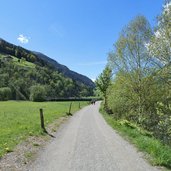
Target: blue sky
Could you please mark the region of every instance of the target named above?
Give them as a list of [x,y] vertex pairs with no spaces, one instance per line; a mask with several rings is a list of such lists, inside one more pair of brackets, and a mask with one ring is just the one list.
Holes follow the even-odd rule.
[[67,66],[71,69],[77,72],[87,76],[92,79],[94,79],[101,73],[105,66],[107,61],[107,55],[110,50],[112,50],[112,46],[117,39],[119,34],[124,26],[137,15],[145,15],[153,27],[156,23],[156,16],[160,14],[162,8],[163,0],[0,0],[0,37],[10,42],[28,49],[41,52],[61,63]]

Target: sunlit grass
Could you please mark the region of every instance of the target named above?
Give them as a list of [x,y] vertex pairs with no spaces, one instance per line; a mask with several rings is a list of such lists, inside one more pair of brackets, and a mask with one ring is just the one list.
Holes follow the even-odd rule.
[[35,68],[36,65],[34,63],[26,61],[27,60],[23,60],[21,59],[19,63],[18,61],[19,59],[15,57],[13,57],[13,61],[16,65],[24,67],[33,68]]
[[[40,128],[40,122],[39,109],[42,108],[44,112],[45,125],[49,124],[50,123],[54,120],[64,116],[66,116],[66,112],[68,112],[70,102],[30,102],[18,101],[20,102],[14,101],[9,101],[5,102],[0,102],[0,156],[1,156],[7,152],[8,152],[12,151],[16,144],[17,144],[28,137],[28,136],[35,135],[39,135],[43,132]],[[79,110],[79,102],[73,102],[72,104],[72,108],[71,113],[73,113],[77,110]],[[85,106],[88,102],[80,102],[81,106]]]
[[[11,62],[18,66],[29,68],[35,68],[36,65],[34,63],[26,61],[27,60],[23,60],[16,57],[10,55],[11,58],[12,56],[12,58]],[[4,59],[7,55],[1,54],[0,55],[0,59]]]

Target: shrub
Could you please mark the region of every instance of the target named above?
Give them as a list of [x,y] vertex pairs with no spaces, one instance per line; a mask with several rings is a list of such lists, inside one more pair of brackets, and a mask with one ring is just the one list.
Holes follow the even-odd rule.
[[36,102],[41,101],[45,101],[46,97],[46,91],[44,86],[40,85],[33,85],[35,86],[31,86],[30,91],[30,100],[33,101],[38,101]]
[[4,88],[0,88],[0,100],[5,101],[5,100],[9,100],[11,97],[11,93],[12,95],[11,89],[8,87],[2,87]]

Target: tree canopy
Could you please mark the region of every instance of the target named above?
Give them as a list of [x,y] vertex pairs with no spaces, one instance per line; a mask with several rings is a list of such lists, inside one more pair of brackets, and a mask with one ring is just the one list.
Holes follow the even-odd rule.
[[118,119],[125,119],[138,125],[151,132],[153,136],[159,139],[164,143],[171,145],[171,73],[171,21],[171,3],[166,3],[161,14],[157,19],[158,23],[154,30],[144,16],[137,16],[123,28],[118,39],[114,44],[113,49],[108,56],[108,64],[114,73],[114,77],[110,83],[110,85],[106,83],[98,80],[103,80],[104,70],[96,83],[101,86],[105,84],[109,86],[105,86],[104,90],[106,98],[105,99],[106,103],[113,114],[113,118]]

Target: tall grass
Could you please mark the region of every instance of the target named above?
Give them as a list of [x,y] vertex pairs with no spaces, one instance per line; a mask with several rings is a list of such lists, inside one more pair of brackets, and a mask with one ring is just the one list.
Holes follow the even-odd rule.
[[[22,141],[31,135],[39,135],[43,132],[40,128],[40,123],[39,108],[43,108],[44,112],[45,124],[46,125],[50,123],[54,120],[64,116],[66,116],[66,112],[68,112],[70,102],[29,102],[19,101],[21,102],[13,101],[9,101],[5,102],[0,102],[0,157],[7,152],[12,151],[15,146]],[[77,110],[79,110],[79,102],[73,102],[72,107],[71,113],[73,113]],[[82,107],[88,103],[86,102],[80,102]]]

